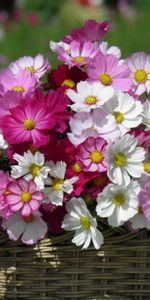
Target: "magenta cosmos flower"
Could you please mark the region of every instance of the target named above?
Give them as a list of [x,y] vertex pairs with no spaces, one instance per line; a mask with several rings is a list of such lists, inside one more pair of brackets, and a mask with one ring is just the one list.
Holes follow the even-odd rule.
[[8,184],[8,189],[9,193],[5,196],[6,201],[10,207],[10,209],[14,212],[21,211],[21,215],[24,217],[28,217],[29,216],[40,207],[41,203],[44,198],[44,194],[42,192],[36,191],[36,186],[35,182],[31,179],[28,183],[24,178],[21,178],[16,181]]
[[122,91],[127,91],[130,89],[132,81],[131,80],[130,75],[130,71],[127,65],[123,63],[119,65],[119,60],[113,55],[105,55],[100,52],[92,61],[88,68],[88,72],[87,73],[89,77],[90,80],[99,82],[105,86],[111,86]]
[[68,50],[67,52],[66,49],[61,46],[56,49],[56,51],[58,55],[58,59],[65,62],[66,63],[70,66],[81,66],[89,64],[89,63],[95,56],[99,51],[98,49],[95,49],[94,44],[93,44],[89,42],[84,42],[86,43],[82,44],[81,43],[76,41],[72,41]]
[[79,145],[78,150],[78,154],[77,156],[79,161],[82,165],[83,170],[85,171],[96,172],[96,171],[101,172],[105,172],[108,168],[107,162],[105,161],[105,157],[107,144],[106,140],[100,137],[95,138],[91,137],[88,137],[83,143]]
[[34,75],[25,70],[20,70],[15,76],[9,68],[7,69],[6,69],[0,73],[0,79],[2,90],[2,94],[6,93],[8,91],[13,91],[17,93],[22,93],[23,97],[24,96],[28,93],[30,93],[34,92],[35,88],[37,85],[37,81]]
[[111,23],[112,22],[108,21],[96,22],[97,21],[90,19],[92,20],[87,20],[84,24],[84,26],[73,30],[70,34],[65,36],[63,39],[64,42],[70,44],[73,40],[77,41],[81,43],[84,43],[88,41],[93,42],[100,42],[103,36],[106,34],[110,27]]
[[144,186],[140,193],[139,194],[139,206],[142,207],[142,210],[146,219],[150,221],[150,179]]
[[140,95],[144,93],[145,92],[149,93],[150,91],[150,56],[143,52],[137,52],[130,56],[126,61],[131,72],[132,79],[133,83],[132,89],[135,94]]
[[56,122],[53,116],[53,112],[50,110],[50,106],[43,101],[38,101],[29,100],[24,102],[24,103],[14,108],[10,109],[10,114],[2,117],[0,120],[0,126],[3,132],[6,141],[10,144],[17,144],[25,142],[28,142],[32,144],[36,147],[40,146],[45,145],[49,142],[50,138],[49,130],[54,127]]

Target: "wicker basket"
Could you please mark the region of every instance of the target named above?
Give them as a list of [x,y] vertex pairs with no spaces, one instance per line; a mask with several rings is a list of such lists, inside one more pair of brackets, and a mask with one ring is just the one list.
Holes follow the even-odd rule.
[[70,233],[62,236],[51,239],[45,239],[33,247],[26,246],[9,241],[4,232],[0,233],[0,299],[27,300],[77,300],[81,299],[100,300],[106,299],[107,300],[150,300],[150,239],[146,230],[143,230],[136,233],[129,233],[125,228],[113,229],[113,230],[103,225],[104,229],[105,245],[98,251],[92,248],[83,251],[75,246],[70,242],[71,237]]

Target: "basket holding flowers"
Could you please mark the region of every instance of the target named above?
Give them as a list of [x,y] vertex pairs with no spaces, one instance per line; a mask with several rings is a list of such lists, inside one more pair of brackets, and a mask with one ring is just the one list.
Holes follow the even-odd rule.
[[[41,53],[35,57],[24,56],[13,62],[5,69],[0,71],[0,140],[1,156],[0,187],[0,209],[1,225],[11,239],[15,241],[20,238],[23,243],[31,245],[42,239],[48,234],[61,234],[65,231],[75,231],[72,242],[87,249],[91,242],[98,250],[104,242],[100,226],[97,227],[97,220],[106,220],[110,226],[115,228],[124,224],[132,231],[142,228],[150,228],[150,205],[149,201],[150,185],[150,104],[149,96],[150,88],[150,56],[143,52],[138,52],[125,59],[121,59],[121,50],[117,47],[112,46],[101,40],[110,27],[110,22],[106,21],[98,23],[93,20],[87,20],[83,27],[74,30],[59,42],[50,41],[50,48],[57,54],[58,60],[62,62],[55,70],[50,70],[51,66]],[[47,81],[43,83],[41,79],[48,70]]]

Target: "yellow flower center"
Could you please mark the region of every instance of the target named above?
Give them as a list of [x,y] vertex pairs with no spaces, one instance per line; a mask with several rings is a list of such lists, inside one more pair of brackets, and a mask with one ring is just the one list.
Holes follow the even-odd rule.
[[24,217],[24,221],[27,223],[29,223],[33,221],[33,216],[31,215],[27,217]]
[[86,96],[85,103],[89,105],[95,104],[97,100],[95,96],[88,96],[87,98]]
[[26,67],[26,70],[31,73],[34,73],[35,71],[34,67],[32,66],[28,66],[30,67]]
[[90,228],[90,224],[91,226],[90,221],[89,217],[85,216],[81,216],[80,219],[80,224],[84,230],[89,230]]
[[23,121],[23,125],[26,130],[33,130],[35,126],[35,122],[31,119],[26,119]]
[[21,195],[21,201],[24,202],[29,202],[31,199],[31,194],[28,192],[22,192]]
[[99,151],[94,151],[90,153],[90,158],[93,163],[100,163],[102,161],[103,157],[102,153]]
[[115,205],[120,206],[124,203],[126,199],[125,198],[125,197],[123,193],[119,193],[117,194],[116,194],[114,198],[112,200]]
[[57,178],[59,179],[54,179],[52,183],[52,185],[53,191],[57,192],[62,185],[63,185],[64,181],[65,180],[61,179]]
[[29,169],[31,175],[32,173],[33,178],[34,177],[38,176],[39,171],[41,168],[41,167],[33,163],[33,165],[32,163]]
[[72,88],[76,85],[75,84],[74,81],[70,79],[67,79],[63,81],[61,85],[62,86],[66,86]]
[[95,187],[100,187],[105,183],[106,179],[106,177],[104,176],[101,176],[97,177],[93,179],[93,183]]
[[117,123],[122,123],[122,122],[124,119],[124,117],[122,113],[120,112],[118,112],[114,111],[113,114],[115,118]]
[[147,73],[145,70],[140,69],[138,70],[134,73],[134,78],[136,82],[140,83],[144,83],[147,79],[148,74]]
[[81,172],[81,168],[78,162],[74,162],[72,166],[73,171],[76,173],[80,173]]
[[112,83],[112,79],[110,75],[106,73],[102,73],[104,74],[100,74],[99,79],[102,84],[106,85],[106,86],[111,84]]
[[12,87],[12,90],[16,92],[23,92],[24,90],[25,89],[21,86],[16,86]]
[[126,158],[124,154],[120,152],[118,152],[114,157],[114,163],[118,166],[124,166],[126,162]]
[[144,171],[148,173],[150,173],[150,161],[146,161],[148,162],[144,162]]
[[84,57],[78,56],[76,57],[74,57],[73,60],[80,64],[81,63],[84,61]]

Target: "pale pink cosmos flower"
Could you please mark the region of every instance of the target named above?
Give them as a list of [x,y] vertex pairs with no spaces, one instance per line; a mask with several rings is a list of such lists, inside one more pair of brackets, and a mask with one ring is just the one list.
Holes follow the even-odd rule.
[[114,141],[120,136],[120,132],[118,129],[115,121],[113,115],[107,114],[108,113],[102,109],[104,108],[98,108],[89,113],[85,112],[80,113],[76,113],[72,118],[71,116],[69,123],[71,131],[67,135],[71,143],[75,145],[78,145],[82,143],[89,137],[95,137],[93,138],[101,137],[108,141]]
[[5,196],[6,202],[10,207],[11,211],[14,212],[20,211],[22,216],[25,217],[29,217],[34,211],[38,210],[44,198],[44,194],[43,193],[36,190],[36,186],[35,182],[31,179],[28,183],[24,178],[20,178],[14,182],[8,184],[8,187],[7,187],[9,191],[8,195]]
[[61,46],[56,49],[56,53],[58,54],[58,59],[65,62],[66,63],[70,66],[78,66],[78,67],[89,64],[89,63],[96,55],[99,51],[99,49],[96,49],[94,45],[93,44],[89,42],[85,42],[83,45],[79,42],[75,41],[70,42],[70,46],[69,50],[65,51],[67,50],[62,46]]
[[132,90],[136,95],[140,95],[144,93],[144,92],[149,93],[150,91],[150,56],[143,52],[137,52],[133,54],[126,60],[126,62],[131,72],[132,80]]
[[100,41],[110,28],[111,22],[107,20],[105,21],[99,22],[95,22],[97,21],[90,19],[92,20],[89,20],[85,21],[84,26],[73,30],[70,34],[65,36],[63,39],[64,42],[69,44],[74,40],[79,42],[83,44],[84,43],[88,41],[92,42],[99,43]]
[[51,66],[48,60],[49,59],[43,58],[45,57],[41,54],[39,54],[34,57],[28,56],[21,57],[17,60],[13,62],[9,65],[9,67],[13,74],[16,75],[19,71],[20,70],[25,70],[29,72],[30,73],[34,74],[37,79],[41,78],[47,71]]
[[130,71],[128,67],[125,63],[119,64],[119,60],[113,55],[104,55],[103,53],[99,52],[94,58],[88,67],[87,73],[90,81],[97,81],[104,85],[105,86],[111,86],[122,91],[129,91],[132,81],[130,77]]
[[93,172],[97,172],[95,171],[101,172],[105,172],[108,168],[107,162],[106,162],[105,158],[107,143],[103,138],[99,137],[96,138],[90,137],[83,142],[83,143],[78,146],[78,152],[77,157],[82,166],[82,168],[84,171]]
[[144,186],[139,195],[139,206],[142,207],[143,213],[146,219],[150,221],[150,178],[147,183]]
[[47,233],[48,227],[41,217],[41,214],[38,210],[27,217],[23,217],[19,212],[15,213],[14,213],[9,217],[7,221],[3,221],[2,226],[4,230],[5,228],[10,239],[15,241],[19,239],[21,236],[21,241],[26,244],[30,244],[28,245],[34,244],[39,240],[43,239]]
[[2,89],[1,93],[2,95],[6,93],[8,91],[13,91],[17,93],[22,93],[23,96],[27,95],[25,94],[33,93],[35,89],[37,86],[37,81],[34,75],[25,70],[20,70],[15,76],[9,68],[8,68],[6,69],[0,73],[0,80]]

